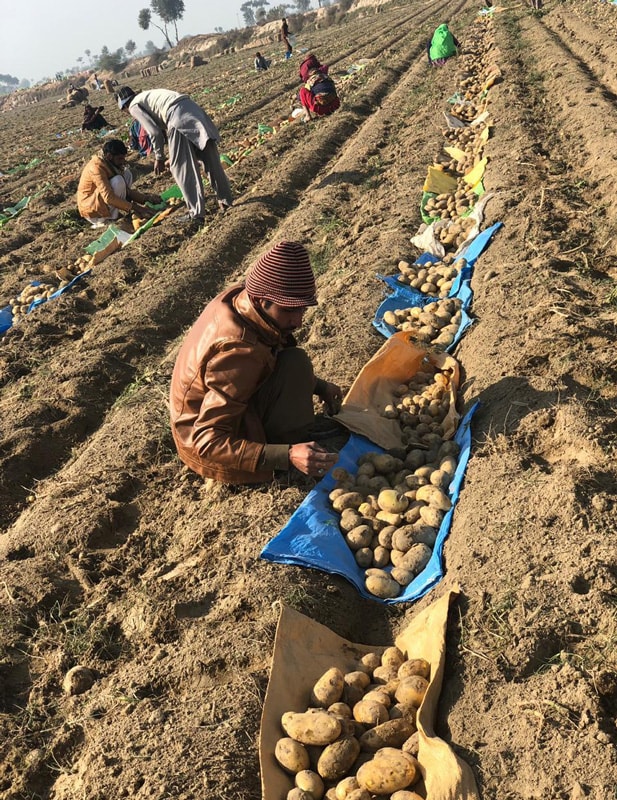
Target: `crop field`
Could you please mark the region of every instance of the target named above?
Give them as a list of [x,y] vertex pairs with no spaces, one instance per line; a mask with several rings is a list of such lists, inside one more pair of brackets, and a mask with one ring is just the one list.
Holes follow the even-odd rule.
[[[450,611],[444,681],[436,730],[471,767],[483,800],[608,800],[617,796],[617,53],[614,43],[617,6],[588,0],[549,1],[540,15],[519,3],[485,18],[466,0],[411,1],[352,11],[333,27],[298,33],[294,58],[283,60],[283,44],[259,49],[276,62],[264,76],[252,72],[253,49],[229,53],[199,67],[125,79],[136,91],[160,86],[188,93],[212,115],[218,127],[236,203],[223,215],[207,185],[208,215],[204,229],[188,237],[170,216],[100,263],[67,291],[17,320],[0,339],[0,800],[257,800],[262,796],[257,745],[280,605],[291,606],[352,642],[383,647],[419,612],[456,585],[461,593]],[[472,272],[473,323],[452,354],[460,364],[459,412],[481,402],[473,419],[471,454],[444,553],[445,578],[418,602],[389,605],[363,598],[347,580],[320,571],[266,562],[258,556],[316,484],[299,474],[280,474],[271,486],[210,487],[179,463],[170,433],[167,396],[174,360],[184,336],[205,305],[275,242],[286,238],[306,244],[317,278],[319,305],[308,310],[299,338],[319,374],[347,389],[385,340],[371,323],[386,290],[377,275],[392,275],[421,253],[411,242],[421,223],[420,204],[427,169],[442,152],[449,100],[460,89],[461,69],[475,61],[498,65],[500,76],[482,99],[492,127],[484,148],[486,202],[483,227],[504,223]],[[80,130],[81,108],[60,109],[59,96],[0,114],[0,213],[29,196],[27,207],[0,227],[0,308],[37,280],[58,288],[57,270],[73,265],[99,234],[77,215],[75,195],[82,167],[103,141]],[[329,118],[288,122],[301,51],[315,51],[340,86],[341,108]],[[427,65],[426,40],[447,20],[465,53],[434,70]],[[128,158],[140,190],[159,193],[173,185],[170,174],[154,177],[151,159]],[[90,668],[95,681],[85,693],[70,694],[62,687],[67,671],[78,664]],[[127,138],[127,120],[104,92],[105,117]]]

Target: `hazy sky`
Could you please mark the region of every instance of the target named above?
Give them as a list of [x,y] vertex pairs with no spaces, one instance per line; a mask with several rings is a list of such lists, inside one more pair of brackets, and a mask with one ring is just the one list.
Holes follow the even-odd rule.
[[[94,56],[106,45],[112,53],[131,39],[137,44],[138,53],[150,39],[159,47],[164,43],[163,35],[151,25],[148,31],[141,30],[137,22],[138,13],[143,8],[149,7],[149,0],[0,0],[0,73],[35,81],[45,77],[52,77],[56,72],[77,65],[77,57],[84,56],[83,65],[88,64],[84,52],[87,48]],[[226,30],[243,26],[242,17],[239,10],[243,0],[185,0],[185,15],[178,25],[179,37],[213,32],[217,26]]]

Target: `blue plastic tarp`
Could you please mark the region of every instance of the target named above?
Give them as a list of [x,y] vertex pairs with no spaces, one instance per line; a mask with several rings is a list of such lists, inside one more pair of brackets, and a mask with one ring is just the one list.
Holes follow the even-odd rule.
[[[488,246],[495,233],[502,227],[503,223],[499,222],[480,232],[458,255],[454,263],[455,264],[462,258],[468,263],[462,268],[453,283],[448,296],[453,298],[459,292],[464,281],[471,279],[474,265],[478,258]],[[420,305],[415,299],[424,299],[424,304],[437,298],[431,295],[427,295],[399,281],[397,276],[386,276],[378,275],[391,289],[396,290],[403,286],[407,291],[410,298],[414,298],[414,305]],[[423,264],[439,261],[440,259],[429,253],[424,253],[416,259],[415,264]]]
[[[340,515],[332,509],[329,496],[336,483],[330,471],[323,479],[307,496],[278,535],[263,548],[260,557],[268,561],[312,568],[339,575],[351,582],[363,597],[388,604],[410,602],[420,598],[443,578],[443,546],[449,532],[454,511],[461,489],[471,447],[471,420],[480,403],[476,403],[467,413],[460,423],[454,438],[461,448],[457,468],[449,489],[452,507],[443,518],[430,560],[426,567],[398,597],[382,600],[370,594],[364,586],[364,570],[359,567],[339,528]],[[353,475],[357,470],[357,459],[366,452],[384,452],[367,439],[353,434],[340,453],[336,467],[343,467]]]
[[[422,308],[430,303],[435,302],[436,298],[419,293],[400,283],[396,290],[382,302],[378,308],[372,323],[375,328],[387,338],[388,338],[398,331],[395,327],[385,322],[383,317],[386,311],[392,311],[414,307]],[[446,352],[452,352],[468,328],[474,323],[469,313],[473,297],[473,293],[469,279],[461,282],[457,293],[454,297],[461,301],[461,311],[462,319],[452,344],[445,348]]]
[[[37,307],[49,301],[58,297],[71,288],[75,284],[92,271],[89,269],[74,278],[65,286],[60,288],[47,298],[34,301],[29,305],[27,312],[29,314]],[[13,326],[13,321],[12,306],[8,305],[0,310],[0,333],[4,333]],[[34,281],[28,285],[37,286],[42,284],[38,281]]]

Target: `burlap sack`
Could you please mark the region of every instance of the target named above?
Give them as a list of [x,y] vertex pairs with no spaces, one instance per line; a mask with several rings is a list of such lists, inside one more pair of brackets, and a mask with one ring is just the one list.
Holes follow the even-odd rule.
[[428,355],[426,350],[416,346],[411,340],[414,336],[407,332],[398,332],[390,337],[375,355],[364,365],[343,401],[341,411],[335,417],[351,431],[362,435],[385,449],[402,447],[402,431],[398,419],[388,419],[382,416],[383,409],[394,400],[394,390],[403,383],[408,383],[421,368],[424,357],[441,369],[451,369],[450,410],[443,424],[445,439],[451,438],[456,432],[459,416],[455,408],[456,395],[460,379],[460,368],[456,359],[445,353],[432,353]]
[[[308,707],[310,692],[314,684],[325,671],[335,666],[346,672],[354,670],[359,659],[367,652],[381,652],[386,648],[354,644],[340,637],[322,625],[283,605],[277,628],[270,677],[262,715],[259,746],[263,800],[284,800],[293,783],[292,778],[281,769],[274,758],[275,743],[285,735],[279,722],[286,711],[304,711]],[[396,645],[410,657],[423,658],[431,664],[431,677],[427,692],[417,717],[419,736],[419,761],[423,775],[427,800],[479,800],[474,777],[468,765],[456,756],[447,743],[435,735],[434,724],[445,664],[445,634],[449,603],[458,591],[453,589],[415,616],[396,640]]]

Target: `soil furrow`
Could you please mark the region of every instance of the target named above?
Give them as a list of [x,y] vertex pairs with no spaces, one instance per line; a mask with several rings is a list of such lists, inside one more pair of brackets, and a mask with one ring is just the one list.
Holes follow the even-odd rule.
[[[611,147],[601,150],[591,120],[608,136],[614,113],[602,95],[601,56],[575,43],[577,8],[566,2],[537,19],[522,8],[497,13],[487,27],[503,77],[487,95],[492,124],[485,185],[492,193],[485,224],[506,223],[473,272],[475,323],[455,351],[464,369],[464,406],[482,398],[466,480],[446,546],[446,576],[433,591],[413,605],[388,608],[362,599],[345,579],[316,571],[262,562],[258,554],[304,499],[313,482],[285,475],[268,487],[209,487],[178,463],[167,424],[166,392],[182,332],[212,295],[276,238],[305,241],[317,275],[320,304],[309,312],[300,338],[319,372],[346,387],[383,341],[369,322],[385,291],[374,274],[395,272],[398,260],[418,255],[409,240],[419,224],[420,191],[428,165],[443,143],[443,111],[458,82],[461,58],[429,71],[423,49],[424,30],[410,31],[347,93],[343,110],[312,125],[285,129],[234,169],[236,185],[247,189],[240,204],[205,233],[189,240],[163,226],[105,262],[81,291],[41,310],[2,344],[8,379],[2,389],[3,460],[28,489],[5,486],[12,516],[1,537],[0,788],[1,800],[107,800],[111,797],[235,800],[260,798],[256,742],[280,603],[290,605],[354,642],[388,644],[407,619],[457,582],[463,592],[452,615],[437,732],[471,764],[485,800],[556,798],[603,800],[612,794],[616,772],[614,604],[617,588],[614,455],[617,450],[614,271]],[[311,47],[333,63],[341,63],[373,29],[375,46],[390,39],[403,19],[435,12],[417,3],[310,35]],[[47,238],[38,225],[53,222],[53,209],[45,208],[34,232],[25,216],[12,236],[31,237],[3,258],[4,281],[23,279],[26,260],[36,269],[61,242],[65,254],[79,251],[68,227]],[[239,86],[247,55],[239,52],[194,71],[163,74],[171,88],[194,91],[221,73],[208,100],[214,108]],[[250,77],[251,113],[239,105],[222,113],[228,142],[236,124],[253,130],[288,79],[278,73],[276,85]],[[79,662],[94,670],[95,684],[82,695],[67,698],[60,687],[65,672]],[[460,13],[447,6],[457,37],[472,39]],[[42,164],[19,184],[28,190],[49,172]],[[58,131],[69,117],[48,105]],[[604,20],[596,5],[586,4],[591,23]],[[586,20],[578,38],[593,44]],[[59,196],[59,208],[69,208],[68,190]],[[67,168],[74,174],[85,144]],[[34,109],[33,131],[44,124]]]
[[[229,225],[223,224],[206,247],[194,252],[183,246],[183,264],[176,259],[173,269],[148,271],[140,282],[127,286],[126,292],[111,303],[103,295],[99,302],[105,307],[82,322],[97,331],[91,345],[82,339],[62,343],[56,354],[47,353],[40,368],[57,376],[58,389],[53,398],[61,422],[45,430],[45,453],[55,451],[60,458],[77,445],[79,433],[87,436],[120,391],[119,386],[130,384],[139,369],[140,353],[147,366],[169,337],[173,338],[194,318],[206,298],[216,293],[240,261],[263,239],[279,218],[295,205],[315,175],[334,158],[370,112],[387,97],[411,63],[417,61],[420,45],[416,44],[410,53],[392,61],[390,69],[378,71],[360,103],[307,134],[302,144],[284,155],[279,165],[276,191],[268,176],[255,184],[250,202],[239,204]],[[8,514],[22,503],[32,484],[59,467],[59,463],[51,458],[36,458],[41,446],[36,436],[25,447],[15,446],[22,437],[20,432],[33,414],[43,417],[42,411],[52,400],[47,393],[38,401],[35,370],[16,383],[3,401],[15,409],[15,398],[28,391],[29,395],[23,423],[19,411],[3,418],[10,424],[3,436],[11,451],[2,459],[4,480],[0,492]],[[41,326],[47,343],[47,318],[55,319],[58,312],[54,303],[38,310],[34,319],[25,326],[26,336],[21,345],[14,348],[13,363],[19,365],[21,352],[27,347],[31,357],[39,337],[36,329]],[[79,353],[79,371],[67,373],[63,366],[71,350]],[[118,265],[122,276],[123,255],[117,254],[104,263],[107,272]],[[139,302],[140,314],[130,322],[130,309],[137,294],[146,296]],[[145,257],[156,252],[162,238],[162,233],[146,245]],[[95,299],[99,293],[96,273],[87,290]],[[165,242],[165,250],[173,251],[175,242]],[[103,386],[115,390],[113,394],[101,392]],[[79,410],[79,398],[88,405]],[[106,283],[113,279],[113,273],[104,277]],[[37,401],[41,403],[41,414],[36,412]],[[287,139],[293,137],[294,131],[285,132]],[[118,320],[123,322],[119,337]]]

